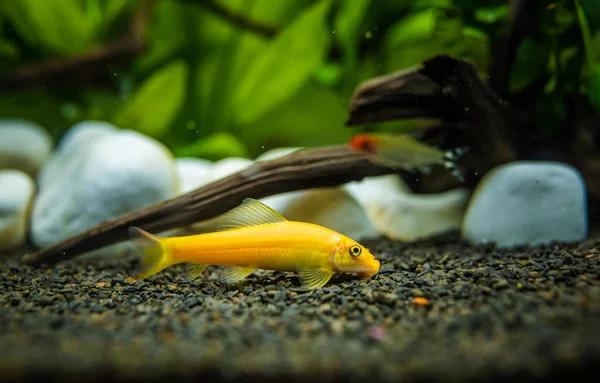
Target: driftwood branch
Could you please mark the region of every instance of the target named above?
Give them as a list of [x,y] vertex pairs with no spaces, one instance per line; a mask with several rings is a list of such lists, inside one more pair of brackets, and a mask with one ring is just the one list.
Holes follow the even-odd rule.
[[353,94],[350,109],[349,117],[346,122],[347,125],[357,125],[367,123],[377,123],[407,118],[420,117],[449,119],[456,116],[455,108],[444,95],[441,88],[427,76],[419,72],[420,67],[414,67],[386,75],[373,78],[360,84]]
[[496,165],[516,160],[518,155],[512,133],[526,123],[525,119],[509,106],[501,100],[493,90],[479,79],[473,66],[464,61],[441,55],[425,62],[420,72],[435,81],[452,101],[453,106],[457,106],[456,110],[459,115],[459,120],[464,123],[464,133],[477,145],[477,149],[483,153]]
[[249,19],[245,16],[230,9],[224,6],[215,0],[183,0],[185,1],[199,5],[210,11],[216,15],[223,18],[233,25],[246,30],[250,31],[268,38],[272,38],[277,34],[278,30],[276,27],[264,24],[254,20]]
[[251,197],[257,199],[280,193],[312,188],[337,186],[348,182],[361,180],[365,177],[394,173],[394,169],[377,166],[353,152],[345,145],[301,150],[275,160],[257,162],[247,169],[178,197],[123,216],[95,227],[40,251],[25,256],[24,260],[30,263],[52,263],[69,259],[90,251],[128,239],[128,227],[137,226],[154,233],[187,226],[197,222],[215,217],[240,204],[244,198]]
[[7,92],[32,87],[69,83],[74,84],[93,83],[108,66],[130,60],[144,51],[147,45],[147,33],[152,12],[156,0],[145,0],[134,14],[127,33],[117,40],[98,47],[84,53],[64,58],[56,59],[25,65],[0,79],[0,92]]
[[[347,125],[354,125],[395,120],[401,118],[427,117],[439,119],[444,122],[432,128],[436,134],[422,140],[440,147],[453,147],[466,145],[471,148],[469,153],[461,162],[466,178],[465,187],[474,186],[483,175],[492,168],[500,164],[516,160],[519,155],[518,148],[511,134],[525,124],[525,119],[502,101],[493,90],[479,79],[473,66],[465,61],[442,55],[426,61],[421,66],[375,78],[360,84],[354,93],[351,103]],[[441,169],[428,174],[419,174],[417,182],[412,182],[416,192],[439,192],[456,186],[456,180],[446,174]]]

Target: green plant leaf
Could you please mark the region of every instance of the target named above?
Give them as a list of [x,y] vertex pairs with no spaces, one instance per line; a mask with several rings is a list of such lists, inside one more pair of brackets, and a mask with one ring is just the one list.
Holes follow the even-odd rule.
[[598,113],[600,113],[600,64],[597,64],[591,68],[589,77],[588,86],[588,94],[587,92],[588,99],[591,105],[595,108]]
[[438,17],[438,10],[431,8],[420,12],[408,15],[388,30],[385,40],[385,49],[390,51],[400,46],[404,46],[409,44],[422,42],[433,37]]
[[413,14],[411,14],[402,19],[395,25],[389,29],[384,38],[383,45],[383,54],[386,61],[385,70],[389,72],[405,68],[419,64],[425,59],[429,57],[435,50],[436,46],[433,40],[438,17],[438,13],[436,9],[429,9]]
[[420,11],[435,8],[450,8],[454,5],[452,0],[413,0],[412,10],[416,11]]
[[490,58],[490,40],[487,34],[481,30],[477,28],[469,26],[465,26],[463,29],[463,36],[462,49],[458,52],[458,56],[465,59],[468,59],[473,62],[479,76],[484,77],[487,75]]
[[451,17],[445,16],[445,12],[434,8],[409,15],[404,18],[389,30],[385,37],[384,46],[384,52],[386,59],[386,71],[393,71],[421,64],[426,59],[439,54],[458,55],[463,49],[464,36],[462,19],[458,17]]
[[326,30],[325,19],[331,4],[330,0],[319,2],[299,16],[289,27],[282,31],[260,51],[256,55],[246,68],[246,73],[237,83],[236,92],[232,96],[232,110],[239,123],[249,123],[256,120],[265,113],[290,97],[306,82],[313,72],[324,60],[325,52],[331,37],[331,31]]
[[558,93],[555,92],[547,94],[543,94],[538,97],[536,101],[536,106],[537,122],[540,130],[543,135],[550,136],[559,126],[566,117],[566,106],[563,97]]
[[[600,30],[594,31],[591,25],[589,12],[589,9],[585,9],[582,5],[587,3],[582,0],[576,0],[575,2],[579,23],[582,33],[583,41],[586,53],[588,69],[590,71],[596,62],[600,62]],[[595,10],[593,15],[599,18],[595,21],[598,28],[600,28],[600,11]]]
[[349,71],[353,71],[356,64],[357,49],[358,41],[362,31],[360,26],[366,12],[372,0],[342,0],[340,8],[336,14],[334,22],[335,28],[335,37],[340,43],[344,51],[344,59],[349,67]]
[[503,20],[507,19],[509,12],[508,5],[497,5],[499,6],[486,7],[480,8],[475,11],[475,19],[482,23],[489,24],[493,24]]
[[116,0],[94,0],[100,3],[103,7],[102,22],[108,24],[112,22],[125,11],[139,4],[141,0],[132,0],[128,1]]
[[321,83],[327,86],[332,87],[338,84],[342,75],[342,70],[341,66],[337,63],[326,63],[315,70],[315,78]]
[[6,1],[1,3],[0,7],[7,20],[11,23],[22,38],[30,44],[46,51],[66,54],[85,50],[93,40],[95,30],[97,26],[83,9],[79,0],[56,0],[50,1],[28,0],[19,0],[17,1]]
[[122,105],[113,118],[113,123],[119,127],[132,129],[156,138],[165,133],[180,109],[186,93],[188,70],[187,64],[180,60],[176,60],[157,71]]
[[251,124],[241,125],[236,132],[238,136],[247,146],[252,158],[267,150],[279,147],[307,147],[342,143],[347,142],[353,133],[353,129],[349,129],[343,124],[347,116],[347,111],[340,98],[333,90],[319,83],[313,77],[288,100],[270,111]]
[[56,140],[71,124],[59,111],[61,107],[62,100],[50,93],[42,89],[34,89],[15,92],[0,96],[0,119],[6,118],[11,119],[26,119],[37,123],[47,129]]
[[231,157],[235,157],[248,158],[248,153],[246,148],[240,140],[231,134],[226,132],[220,132],[211,135],[205,138],[201,138],[189,145],[174,149],[175,157],[197,157],[207,159],[213,161],[217,161],[224,158]]
[[10,60],[15,60],[19,59],[20,55],[20,53],[18,47],[12,43],[8,41],[2,40],[0,38],[0,58],[2,58]]
[[185,2],[175,1],[159,1],[156,4],[153,20],[150,26],[148,34],[148,48],[145,54],[140,56],[135,62],[135,71],[140,72],[147,71],[171,58],[177,50],[182,48],[185,44],[190,42],[190,31],[189,24],[191,18],[197,18],[201,15],[199,7]]
[[600,7],[597,0],[576,0],[576,5],[586,16],[587,22],[591,32],[593,34],[600,32]]
[[528,86],[541,74],[545,71],[549,56],[549,46],[536,41],[528,37],[524,39],[517,49],[516,56],[511,73],[510,84],[510,92],[518,92],[524,89]]

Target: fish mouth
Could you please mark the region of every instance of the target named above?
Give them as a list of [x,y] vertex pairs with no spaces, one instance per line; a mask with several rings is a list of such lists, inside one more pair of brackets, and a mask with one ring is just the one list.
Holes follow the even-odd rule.
[[366,270],[364,268],[362,271],[355,273],[362,279],[367,279],[373,276],[379,272],[380,266],[380,262],[376,260],[375,260],[373,264],[369,266]]

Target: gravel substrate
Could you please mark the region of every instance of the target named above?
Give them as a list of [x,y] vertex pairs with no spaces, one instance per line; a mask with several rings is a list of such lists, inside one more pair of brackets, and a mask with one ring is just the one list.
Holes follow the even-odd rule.
[[382,240],[365,243],[382,263],[382,272],[367,282],[336,276],[324,289],[306,293],[297,289],[299,282],[295,274],[260,271],[237,285],[221,285],[217,280],[219,268],[210,268],[193,283],[182,283],[184,267],[174,267],[144,282],[132,281],[135,258],[92,264],[74,260],[46,268],[35,268],[21,264],[16,256],[3,256],[0,263],[0,382],[45,381],[147,381],[341,382],[346,381],[464,381],[483,382],[524,379],[555,380],[576,379],[580,373],[598,373],[600,362],[600,233],[596,232],[584,243],[504,252],[488,247],[473,247],[460,242],[454,234],[409,245]]

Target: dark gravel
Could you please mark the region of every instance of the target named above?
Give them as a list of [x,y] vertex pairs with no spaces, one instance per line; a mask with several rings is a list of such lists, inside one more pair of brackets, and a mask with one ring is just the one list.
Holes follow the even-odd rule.
[[142,283],[131,280],[135,260],[131,258],[94,265],[75,260],[48,268],[34,268],[21,264],[15,256],[3,256],[0,263],[0,382],[40,379],[44,381],[202,381],[318,382],[365,381],[490,381],[576,378],[579,373],[597,372],[600,365],[600,235],[597,231],[584,243],[505,252],[460,243],[454,234],[409,245],[382,240],[366,243],[382,262],[383,272],[367,282],[336,276],[326,288],[308,293],[295,290],[300,283],[294,274],[261,271],[235,286],[224,286],[217,282],[218,269],[209,269],[209,279],[200,278],[191,284],[182,283],[183,267],[175,267]]

